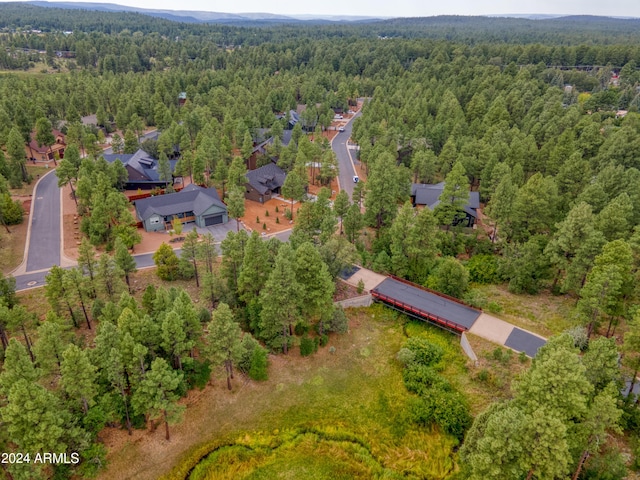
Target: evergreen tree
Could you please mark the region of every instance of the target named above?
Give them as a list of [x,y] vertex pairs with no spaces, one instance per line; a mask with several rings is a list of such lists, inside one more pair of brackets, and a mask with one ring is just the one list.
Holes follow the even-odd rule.
[[246,244],[244,251],[244,256],[240,273],[238,279],[238,292],[239,298],[247,304],[253,300],[257,299],[267,280],[272,269],[272,265],[267,247],[260,236],[257,231],[253,231]]
[[283,352],[287,354],[293,326],[299,319],[299,312],[298,299],[300,298],[301,288],[297,282],[295,272],[295,261],[294,252],[288,244],[283,244],[279,249],[273,269],[260,294],[262,308],[259,321],[260,334],[271,348],[275,349],[282,348]]
[[136,271],[137,269],[135,260],[127,247],[120,237],[117,237],[115,244],[115,253],[114,258],[117,268],[124,273],[127,286],[130,292],[131,291],[130,278],[129,279],[130,274]]
[[343,233],[343,221],[346,214],[350,206],[349,196],[345,190],[340,190],[336,197],[334,201],[333,207],[335,215],[340,218],[340,235],[344,234]]
[[66,330],[57,316],[52,310],[47,313],[46,319],[37,330],[37,340],[34,345],[34,351],[37,364],[40,369],[46,374],[59,373],[62,362],[62,355],[68,343],[66,339]]
[[96,375],[96,367],[92,365],[86,353],[87,352],[72,344],[63,352],[60,369],[61,377],[61,386],[69,398],[81,404],[84,415],[87,415],[89,408],[95,403],[94,399],[97,394]]
[[231,185],[228,194],[227,204],[228,212],[229,216],[236,219],[237,232],[238,230],[239,232],[240,218],[244,216],[245,212],[245,206],[244,187],[235,186]]
[[3,370],[0,374],[0,392],[5,395],[9,395],[11,388],[20,381],[24,381],[27,384],[33,384],[38,380],[40,373],[35,367],[25,347],[19,342],[15,338],[11,338],[5,351],[4,364]]
[[198,257],[198,233],[196,229],[192,229],[186,236],[182,246],[181,259],[189,262],[193,265],[196,282],[196,285],[199,289],[200,285],[198,267],[197,263]]
[[177,256],[168,244],[162,243],[156,252],[154,253],[153,258],[157,268],[157,274],[160,279],[172,281],[178,278],[178,267],[179,261]]
[[166,440],[170,440],[169,424],[178,420],[184,407],[177,403],[178,397],[176,392],[182,381],[182,375],[172,370],[163,358],[156,358],[153,362],[150,369],[143,380],[133,393],[132,404],[136,412],[147,414],[152,418],[154,418],[162,416],[165,427],[165,436]]
[[328,319],[332,311],[335,286],[330,274],[318,251],[311,243],[305,242],[296,249],[294,266],[295,274],[295,280],[299,286],[300,292],[297,300],[300,306],[300,312],[303,318],[316,318],[320,319],[321,331],[323,330],[323,321]]
[[439,198],[439,203],[435,209],[434,213],[440,224],[448,227],[457,224],[459,219],[463,218],[463,208],[469,203],[469,182],[465,172],[464,166],[458,160],[446,177],[444,187]]
[[306,186],[306,180],[296,168],[287,174],[285,181],[282,187],[282,195],[286,198],[291,198],[291,218],[294,219],[294,208],[293,210],[294,201],[302,201],[306,194],[305,184]]
[[221,302],[212,314],[212,319],[207,328],[207,355],[214,365],[224,365],[226,374],[228,390],[231,390],[231,379],[233,379],[233,365],[239,361],[242,355],[243,348],[241,339],[242,333],[239,325],[235,320],[232,312],[228,305]]

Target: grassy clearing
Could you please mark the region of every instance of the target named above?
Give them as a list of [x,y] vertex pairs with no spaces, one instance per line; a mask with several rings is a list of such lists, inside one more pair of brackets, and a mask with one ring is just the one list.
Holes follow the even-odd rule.
[[575,299],[565,295],[554,296],[547,292],[536,295],[518,294],[510,293],[505,285],[480,285],[475,287],[486,296],[489,302],[496,302],[502,310],[498,312],[490,312],[490,314],[523,328],[546,337],[561,333],[576,324],[573,313],[575,306]]
[[0,270],[6,275],[19,266],[23,259],[27,230],[28,228],[27,223],[28,219],[26,217],[22,224],[18,225],[13,225],[9,227],[11,233],[7,233],[4,227],[0,226]]
[[408,420],[405,406],[410,396],[402,382],[400,364],[393,358],[406,338],[398,315],[380,306],[349,311],[351,331],[343,336],[332,336],[329,345],[310,357],[301,358],[296,352],[286,356],[271,356],[269,381],[260,383],[237,379],[232,392],[225,391],[222,378],[216,378],[211,386],[200,392],[192,392],[185,402],[188,406],[183,421],[172,429],[172,441],[164,442],[162,432],[135,431],[133,438],[118,430],[105,430],[105,440],[109,448],[109,467],[99,478],[174,479],[183,478],[203,459],[197,478],[273,478],[277,475],[281,478],[348,478],[375,478],[378,474],[390,477],[444,479],[456,469],[454,451],[456,440],[435,430],[414,427]]

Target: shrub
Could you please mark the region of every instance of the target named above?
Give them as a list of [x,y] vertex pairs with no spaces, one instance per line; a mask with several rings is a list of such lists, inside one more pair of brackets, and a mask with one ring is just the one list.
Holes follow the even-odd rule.
[[466,266],[469,272],[469,281],[482,284],[493,284],[499,282],[499,277],[497,272],[498,268],[498,262],[496,256],[485,254],[473,256],[467,263]]
[[487,297],[481,290],[471,288],[464,296],[462,300],[466,303],[474,307],[479,308],[485,308],[487,304]]
[[267,380],[268,376],[268,364],[267,351],[262,346],[258,345],[254,349],[251,358],[251,362],[250,367],[248,372],[248,376],[252,379],[258,381],[262,381]]
[[451,390],[451,386],[446,379],[438,374],[433,368],[417,364],[406,367],[403,371],[403,382],[408,391],[420,395],[424,394],[429,390],[433,388],[439,389],[445,391]]
[[420,337],[411,337],[404,343],[403,347],[412,351],[415,356],[415,362],[421,365],[430,366],[440,361],[445,351],[438,345],[431,343],[427,339]]
[[397,360],[405,366],[412,365],[415,361],[415,354],[412,350],[402,347],[398,352],[396,356]]
[[300,345],[300,352],[301,356],[308,356],[316,352],[318,347],[318,342],[316,338],[311,338],[306,336],[302,337]]
[[193,264],[189,261],[180,257],[178,264],[179,278],[186,280],[191,279],[195,277],[195,269]]
[[190,389],[195,387],[201,390],[206,386],[209,381],[211,373],[211,367],[208,361],[201,362],[196,360],[191,361],[184,361],[183,367],[186,381]]
[[286,219],[288,220],[292,220],[292,214],[291,210],[287,208],[284,213]]
[[179,272],[179,259],[175,253],[168,244],[162,243],[158,250],[154,253],[153,258],[157,268],[156,272],[159,278],[170,281],[177,279]]
[[466,268],[454,257],[447,257],[441,261],[432,274],[428,277],[428,286],[445,294],[453,296],[460,299],[468,289],[469,274]]
[[319,343],[320,346],[323,347],[327,345],[329,340],[329,336],[326,334],[324,334],[320,336]]
[[279,217],[276,217],[275,223],[278,224],[280,224]]
[[362,294],[364,290],[365,285],[363,279],[361,279],[358,281],[357,288],[357,292],[358,294]]
[[487,304],[487,310],[492,313],[501,313],[502,311],[502,306],[496,302],[492,301]]
[[433,423],[437,424],[445,432],[461,440],[469,427],[472,420],[467,403],[463,396],[457,392],[440,390],[441,389],[431,389],[420,397],[414,400],[410,404],[410,417],[412,421],[420,425],[427,426]]
[[329,331],[335,332],[341,334],[345,334],[348,330],[348,320],[345,313],[344,309],[340,306],[335,306],[334,310],[328,327]]
[[278,213],[279,213],[279,208],[277,205],[275,208],[275,212]]
[[259,343],[253,336],[249,334],[245,334],[242,338],[242,353],[237,365],[243,372],[248,373],[251,367],[253,355],[255,349],[260,347]]
[[6,194],[0,196],[0,212],[2,212],[4,222],[8,225],[14,225],[22,223],[23,219],[23,209],[21,203],[18,201],[13,201],[8,193],[4,193]]
[[270,211],[266,210],[265,215],[265,217],[269,217],[269,212]]
[[295,335],[300,336],[304,335],[309,332],[309,327],[306,323],[300,322],[299,322],[294,326],[294,331]]
[[267,228],[266,223],[263,223],[263,227],[262,225],[263,230],[266,230]]

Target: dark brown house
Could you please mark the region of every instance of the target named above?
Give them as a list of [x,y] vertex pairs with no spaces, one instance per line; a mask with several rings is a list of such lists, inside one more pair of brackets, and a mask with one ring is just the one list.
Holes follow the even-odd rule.
[[280,194],[282,185],[283,185],[287,174],[275,164],[271,163],[249,172],[245,175],[247,180],[245,194],[246,199],[258,202],[263,203],[271,199],[274,194]]

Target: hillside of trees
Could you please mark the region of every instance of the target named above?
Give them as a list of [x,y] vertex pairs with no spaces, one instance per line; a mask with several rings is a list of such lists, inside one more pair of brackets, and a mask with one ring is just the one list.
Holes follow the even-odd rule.
[[[3,359],[0,387],[3,450],[76,449],[84,460],[78,473],[91,475],[105,456],[97,435],[104,425],[142,428],[153,418],[167,427],[179,418],[178,398],[209,379],[210,367],[224,368],[229,382],[237,365],[251,378],[264,378],[266,352],[286,354],[296,343],[312,351],[329,331],[344,332],[346,317],[332,305],[333,280],[351,262],[405,278],[484,308],[492,303],[477,286],[496,283],[519,295],[563,295],[572,300],[571,331],[553,340],[514,385],[510,400],[490,407],[471,424],[466,409],[455,424],[461,396],[436,383],[429,364],[406,362],[414,391],[421,392],[418,420],[427,427],[435,424],[464,442],[459,456],[468,478],[584,478],[635,465],[609,447],[620,433],[632,450],[640,433],[636,398],[621,394],[626,379],[633,386],[640,364],[638,304],[640,299],[640,43],[636,21],[581,17],[540,21],[474,18],[397,19],[368,25],[295,26],[256,28],[180,24],[139,15],[59,10],[0,4],[0,67],[10,70],[26,69],[40,60],[67,73],[0,73],[0,217],[16,216],[9,190],[29,181],[24,144],[32,130],[45,133],[52,126],[64,127],[70,147],[57,172],[60,184],[74,187],[84,239],[79,269],[52,269],[45,288],[52,312],[37,319],[14,297],[9,279],[1,281],[0,319]],[[96,113],[99,126],[120,131],[113,147],[118,151],[135,152],[142,130],[156,126],[159,138],[143,146],[164,161],[179,157],[178,172],[228,193],[229,203],[244,182],[245,163],[255,142],[269,130],[276,138],[263,162],[274,156],[289,175],[283,196],[303,201],[308,164],[317,165],[319,184],[334,175],[336,162],[327,142],[313,140],[297,125],[288,146],[280,144],[288,111],[304,103],[304,129],[318,133],[331,124],[334,108],[346,108],[364,97],[363,115],[355,121],[352,136],[367,174],[350,198],[342,192],[332,203],[328,189],[300,206],[289,245],[232,232],[221,245],[221,264],[211,240],[190,239],[179,260],[164,248],[156,253],[159,277],[194,281],[204,306],[199,309],[184,290],[148,288],[140,302],[129,295],[130,249],[138,242],[121,188],[127,176],[121,165],[100,160],[99,130],[81,125],[80,116]],[[410,202],[412,183],[440,183],[446,183],[437,208],[415,209]],[[479,192],[483,217],[474,230],[456,225],[471,192]],[[507,426],[513,441],[503,458],[487,457]],[[35,434],[20,405],[31,401],[42,420]],[[83,345],[77,331],[98,330],[90,345]],[[14,478],[28,478],[33,472],[12,468]],[[97,257],[91,244],[113,252]],[[58,51],[73,51],[75,58],[59,58]],[[544,399],[549,390],[564,401]],[[188,99],[182,106],[177,99],[183,91]]]

